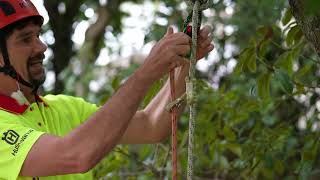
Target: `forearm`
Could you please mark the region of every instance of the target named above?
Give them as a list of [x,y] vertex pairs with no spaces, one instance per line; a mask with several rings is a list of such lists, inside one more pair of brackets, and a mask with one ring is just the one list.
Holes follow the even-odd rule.
[[144,97],[151,83],[143,78],[141,72],[137,72],[127,80],[127,81],[111,98],[102,108],[92,116],[83,124],[72,132],[66,137],[66,141],[70,143],[69,146],[74,153],[82,154],[83,162],[87,163],[90,169],[92,167],[110,151],[118,142],[127,128],[130,121],[137,110],[141,101]]
[[[149,132],[152,134],[153,138],[157,140],[157,141],[161,140],[165,138],[170,134],[171,130],[171,116],[170,114],[165,108],[169,102],[171,102],[170,84],[169,79],[159,92],[155,97],[144,110],[148,117],[150,123],[151,129]],[[189,64],[187,64],[179,68],[177,68],[175,75],[175,82],[176,98],[178,98],[184,94],[186,89],[185,82],[185,78],[187,77],[189,68]],[[180,116],[184,109],[185,103],[183,103],[178,109],[178,116]]]

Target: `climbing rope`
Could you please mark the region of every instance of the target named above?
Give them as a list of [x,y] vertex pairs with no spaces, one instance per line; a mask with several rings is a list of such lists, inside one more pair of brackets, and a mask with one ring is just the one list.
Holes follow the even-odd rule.
[[195,128],[196,108],[196,103],[195,91],[196,89],[195,84],[196,80],[195,75],[196,55],[197,47],[198,29],[201,24],[199,13],[200,1],[196,0],[193,5],[193,13],[192,20],[193,24],[192,29],[192,47],[190,60],[190,64],[189,75],[186,80],[186,85],[187,103],[189,106],[189,129],[188,150],[188,159],[187,178],[188,180],[192,180],[193,178],[193,165],[194,135]]
[[[177,140],[177,106],[173,106],[171,110],[172,128],[172,166],[173,170],[172,175],[172,180],[176,180],[177,178]],[[174,101],[176,97],[175,96],[175,69],[173,68],[170,72],[170,81],[171,97],[171,101]]]
[[[195,75],[197,51],[197,46],[198,32],[200,29],[202,17],[202,11],[208,9],[212,4],[207,0],[186,0],[187,6],[188,4],[189,14],[183,26],[183,31],[187,34],[192,36],[192,43],[190,59],[190,64],[189,75],[186,79],[186,93],[187,103],[189,107],[190,113],[189,128],[188,151],[188,157],[187,180],[193,180],[193,166],[194,134],[195,130],[196,108],[197,101],[196,96],[196,80]],[[177,108],[181,103],[185,96],[184,95],[176,100],[175,89],[175,79],[174,75],[175,73],[175,69],[171,69],[170,74],[171,102],[167,107],[167,109],[171,110],[172,126],[172,166],[173,170],[172,175],[172,180],[177,180]],[[190,23],[192,19],[192,33],[190,34]]]

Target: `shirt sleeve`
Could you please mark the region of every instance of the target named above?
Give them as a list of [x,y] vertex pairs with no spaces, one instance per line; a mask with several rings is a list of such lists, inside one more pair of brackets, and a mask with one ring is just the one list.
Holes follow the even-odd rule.
[[40,132],[30,128],[24,126],[19,124],[13,124],[0,122],[0,137],[1,135],[0,144],[0,179],[12,180],[16,180],[21,170],[23,163],[26,158],[28,153],[34,144],[38,139],[44,132]]
[[92,114],[96,112],[99,108],[97,105],[90,103],[84,100],[83,98],[70,96],[66,95],[48,95],[44,98],[49,102],[49,106],[54,109],[55,109],[55,112],[59,112],[59,118],[61,122],[59,122],[65,124],[66,119],[68,119],[68,123],[71,123],[73,128],[75,128],[79,125],[86,121]]
[[95,104],[90,103],[81,98],[77,97],[74,97],[70,99],[75,108],[74,111],[79,115],[80,123],[83,123],[85,121],[93,114],[97,111],[98,111],[99,107]]

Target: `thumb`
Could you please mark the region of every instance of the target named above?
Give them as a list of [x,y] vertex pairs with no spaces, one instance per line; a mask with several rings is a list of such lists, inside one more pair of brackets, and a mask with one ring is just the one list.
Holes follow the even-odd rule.
[[167,36],[174,33],[174,31],[172,27],[170,25],[167,29],[167,31],[165,35],[166,36]]

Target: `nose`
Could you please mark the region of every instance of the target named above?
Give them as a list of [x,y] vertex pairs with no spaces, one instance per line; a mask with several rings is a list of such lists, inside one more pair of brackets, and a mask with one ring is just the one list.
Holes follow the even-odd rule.
[[37,39],[34,46],[34,50],[35,54],[40,53],[44,53],[47,49],[47,45],[43,42],[42,41],[40,38],[37,38]]

